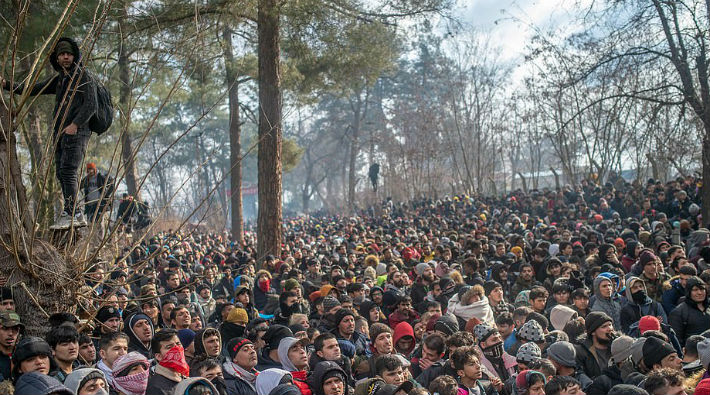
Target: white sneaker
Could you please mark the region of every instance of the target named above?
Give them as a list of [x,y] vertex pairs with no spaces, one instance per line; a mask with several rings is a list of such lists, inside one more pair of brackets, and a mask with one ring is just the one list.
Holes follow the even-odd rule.
[[74,217],[73,222],[73,226],[78,227],[82,227],[87,226],[87,222],[82,212],[77,212]]
[[71,225],[71,217],[67,212],[63,211],[52,226],[50,226],[50,229],[56,230],[57,229],[68,229]]

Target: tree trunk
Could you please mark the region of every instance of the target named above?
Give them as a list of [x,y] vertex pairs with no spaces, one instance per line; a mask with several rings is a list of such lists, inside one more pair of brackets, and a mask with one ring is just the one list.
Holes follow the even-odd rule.
[[130,104],[132,83],[130,78],[129,61],[129,53],[125,39],[121,44],[121,48],[118,61],[120,88],[119,102],[121,117],[121,133],[120,137],[121,147],[121,154],[124,170],[124,180],[126,184],[128,194],[138,198],[137,178],[135,166],[135,158],[133,154],[132,141],[130,134],[131,111]]
[[258,56],[259,82],[258,169],[258,189],[257,248],[259,256],[262,260],[267,254],[280,255],[282,207],[282,102],[280,74],[280,22],[279,5],[277,0],[260,0],[258,4]]
[[[73,293],[69,291],[75,283],[71,281],[66,263],[56,249],[41,240],[28,240],[34,221],[30,218],[27,204],[26,191],[21,179],[20,164],[17,156],[14,130],[6,108],[0,106],[0,276],[5,285],[12,289],[17,311],[20,315],[25,326],[25,334],[42,335],[48,330],[47,319],[49,314],[60,311],[71,311]],[[22,220],[18,217],[18,213],[24,214]]]
[[229,109],[230,119],[229,123],[230,143],[230,187],[231,193],[230,197],[231,211],[231,228],[233,240],[240,246],[243,242],[243,222],[242,185],[241,146],[240,138],[241,132],[239,101],[239,96],[238,73],[235,69],[231,34],[228,27],[225,27],[223,31],[224,47],[224,55],[226,67],[226,82],[229,94]]
[[701,206],[702,226],[707,228],[710,216],[710,185],[707,184],[710,182],[710,121],[705,121],[704,126],[705,134],[704,132],[702,151],[702,179],[703,183],[701,191],[702,207]]
[[355,212],[355,193],[357,169],[357,157],[359,153],[359,137],[361,125],[362,100],[358,92],[356,101],[352,104],[353,108],[353,120],[350,140],[351,140],[349,160],[348,187],[348,197],[347,195],[348,211],[351,214]]

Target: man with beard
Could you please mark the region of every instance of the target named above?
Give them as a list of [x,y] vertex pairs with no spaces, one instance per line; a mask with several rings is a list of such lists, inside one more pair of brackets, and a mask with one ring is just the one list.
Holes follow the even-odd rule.
[[11,357],[17,343],[20,332],[24,329],[24,325],[20,322],[20,318],[18,314],[12,310],[0,312],[0,381],[11,378]]
[[516,358],[508,354],[504,350],[502,337],[497,329],[485,324],[480,324],[474,327],[474,334],[478,342],[478,345],[482,352],[480,363],[492,374],[489,378],[493,387],[500,388],[503,382],[507,380],[511,375],[515,373],[515,368],[517,364]]
[[406,286],[407,284],[406,279],[407,275],[397,269],[396,269],[390,273],[387,278],[387,282],[385,286],[385,291],[392,290],[397,292],[402,293],[406,292]]
[[347,340],[352,343],[355,347],[357,355],[365,355],[367,347],[367,338],[362,334],[355,331],[355,316],[352,310],[346,309],[340,309],[335,313],[334,320],[336,326],[334,333],[338,339],[342,339]]
[[415,272],[417,276],[416,282],[412,286],[410,296],[411,294],[412,302],[416,309],[419,310],[422,302],[425,301],[427,295],[436,279],[433,268],[428,263],[420,263],[415,266]]
[[525,263],[520,266],[520,273],[515,283],[512,288],[511,293],[511,298],[515,298],[520,292],[525,290],[529,290],[536,286],[543,286],[540,282],[534,279],[534,273],[532,265]]
[[587,334],[587,339],[583,342],[576,344],[575,347],[577,363],[588,377],[596,377],[600,375],[602,368],[607,366],[611,355],[610,346],[614,336],[613,320],[610,316],[602,312],[592,312],[586,316],[585,327]]
[[253,343],[247,339],[238,337],[229,341],[227,345],[227,350],[231,359],[223,364],[224,379],[226,384],[226,391],[227,395],[256,395],[256,377],[259,373],[255,368],[258,362],[257,353]]

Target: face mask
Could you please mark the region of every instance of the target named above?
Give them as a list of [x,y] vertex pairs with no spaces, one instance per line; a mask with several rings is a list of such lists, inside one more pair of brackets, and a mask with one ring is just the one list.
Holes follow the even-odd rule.
[[168,351],[158,365],[168,368],[177,372],[183,375],[189,377],[189,367],[185,359],[183,346],[179,345],[176,345]]
[[632,298],[634,303],[638,305],[644,304],[647,298],[647,294],[645,290],[640,290],[632,294]]
[[270,286],[271,280],[267,278],[268,279],[262,279],[259,283],[259,287],[262,292],[268,292],[270,288]]
[[220,394],[226,394],[227,392],[227,387],[224,378],[220,377],[216,377],[211,380],[211,383],[215,386],[219,393]]
[[502,341],[491,346],[482,349],[483,354],[487,357],[497,358],[501,357],[504,351]]

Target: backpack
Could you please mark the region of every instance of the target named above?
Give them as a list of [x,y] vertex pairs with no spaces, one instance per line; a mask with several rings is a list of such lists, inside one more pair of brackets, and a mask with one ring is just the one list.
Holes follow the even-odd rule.
[[92,76],[91,77],[96,86],[97,110],[95,114],[90,119],[88,124],[89,129],[98,135],[102,134],[108,130],[112,123],[114,115],[114,109],[112,104],[112,100],[110,92],[105,85]]

